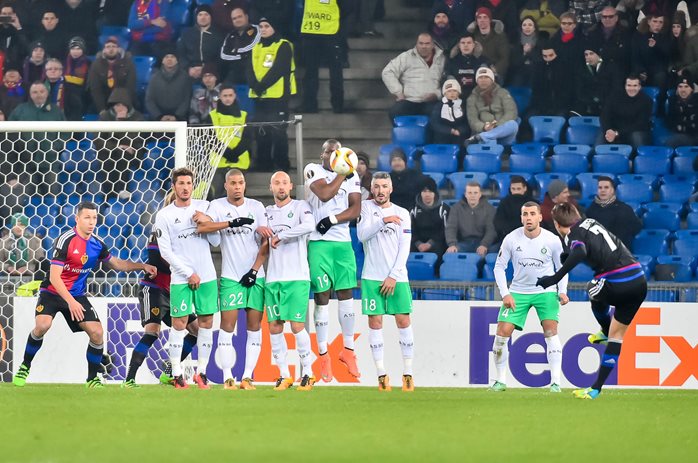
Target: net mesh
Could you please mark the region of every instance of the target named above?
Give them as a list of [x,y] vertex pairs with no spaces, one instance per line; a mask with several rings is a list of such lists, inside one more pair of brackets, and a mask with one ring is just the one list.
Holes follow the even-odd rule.
[[240,135],[244,126],[228,126],[224,127],[188,127],[187,132],[187,165],[196,175],[196,186],[193,193],[194,199],[203,199],[207,197],[218,165],[224,154],[226,148],[235,137]]

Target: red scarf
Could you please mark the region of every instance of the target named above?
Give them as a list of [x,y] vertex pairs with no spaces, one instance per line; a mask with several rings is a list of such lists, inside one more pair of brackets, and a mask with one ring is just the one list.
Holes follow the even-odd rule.
[[501,2],[501,0],[489,0],[489,1],[495,8],[498,7]]
[[562,33],[561,38],[562,42],[565,43],[569,42],[570,41],[575,37],[574,32],[569,32],[571,33]]

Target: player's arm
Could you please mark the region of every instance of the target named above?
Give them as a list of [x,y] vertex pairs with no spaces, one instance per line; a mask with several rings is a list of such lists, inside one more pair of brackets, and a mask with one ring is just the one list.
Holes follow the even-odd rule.
[[507,308],[514,309],[515,305],[513,298],[510,294],[507,282],[506,270],[511,258],[510,241],[506,236],[500,247],[500,250],[497,257],[494,268],[494,274],[495,280],[502,298],[503,305]]
[[155,225],[158,235],[158,244],[162,258],[170,264],[171,271],[188,279],[195,275],[194,269],[184,263],[180,258],[176,256],[172,249],[171,241],[168,227],[165,219],[159,214],[156,217],[156,221]]
[[142,271],[140,270],[147,272],[151,277],[155,277],[157,274],[157,269],[155,266],[145,263],[134,262],[132,261],[120,259],[115,257],[111,257],[106,263],[108,267],[114,270],[123,272]]
[[383,282],[380,289],[381,294],[386,295],[393,295],[398,275],[406,271],[406,266],[409,255],[411,244],[411,222],[409,214],[401,211],[400,217],[401,221],[400,233],[398,245],[398,253],[388,276]]
[[261,245],[254,263],[251,269],[244,275],[242,277],[239,282],[242,286],[247,287],[251,287],[255,285],[257,277],[257,274],[259,270],[265,262],[268,256],[269,252],[269,240],[264,240]]
[[[561,257],[563,250],[562,245],[559,239],[554,239],[552,244],[553,254],[553,260],[554,266],[556,270],[562,268]],[[558,294],[562,305],[566,305],[565,304],[570,301],[567,295],[568,291],[567,289],[569,276],[565,275],[560,281],[558,285]]]
[[63,270],[63,263],[52,263],[50,268],[49,281],[60,297],[64,299],[68,305],[72,320],[80,322],[84,319],[84,307],[71,295],[61,277]]
[[332,199],[337,193],[346,177],[337,173],[335,178],[328,184],[324,178],[319,178],[318,180],[312,181],[309,186],[310,190],[323,202],[326,202]]
[[587,250],[583,241],[572,241],[570,245],[570,250],[569,255],[565,261],[565,262],[555,274],[551,276],[545,276],[538,279],[537,286],[541,286],[544,288],[557,284],[565,276],[577,265],[585,259],[587,255]]
[[315,220],[308,204],[304,202],[305,204],[299,208],[300,220],[298,224],[291,228],[278,233],[272,240],[271,247],[276,247],[280,241],[288,240],[300,237],[309,234],[315,230]]
[[357,222],[357,238],[363,243],[367,242],[375,236],[383,227],[385,223],[383,219],[372,215],[371,210],[370,201],[366,201],[362,206],[359,218]]
[[229,228],[238,228],[244,225],[251,225],[256,221],[252,218],[244,217],[238,217],[229,221],[213,222],[215,221],[197,223],[197,232],[200,233],[205,234],[217,232]]

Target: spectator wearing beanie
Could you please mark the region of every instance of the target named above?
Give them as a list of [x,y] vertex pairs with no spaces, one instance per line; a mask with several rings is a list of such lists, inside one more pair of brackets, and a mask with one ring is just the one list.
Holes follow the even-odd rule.
[[450,23],[450,19],[448,15],[448,8],[444,6],[434,11],[432,21],[427,25],[427,29],[432,37],[435,44],[447,55],[448,55],[452,47],[456,44],[457,36],[457,32]]
[[83,38],[86,46],[85,51],[85,55],[90,55],[95,53],[99,48],[98,37],[99,33],[97,27],[100,14],[99,8],[100,2],[85,0],[64,0],[58,10],[61,26],[68,37],[79,36]]
[[225,38],[224,34],[218,31],[212,24],[212,11],[210,5],[197,5],[195,12],[195,24],[191,27],[184,29],[177,43],[177,53],[180,65],[188,74],[192,79],[199,80],[202,76],[202,68],[204,64],[210,63],[215,64],[219,62],[221,46]]
[[65,86],[65,114],[67,120],[81,120],[87,108],[87,77],[90,64],[86,54],[86,42],[79,36],[75,36],[69,41],[68,52],[65,62],[64,72]]
[[407,158],[404,152],[401,148],[396,148],[391,152],[390,159],[391,170],[390,174],[393,186],[393,191],[391,195],[391,201],[396,204],[410,211],[415,206],[415,192],[419,190],[423,180],[423,175],[416,170],[407,167]]
[[484,8],[491,12],[491,18],[495,20],[501,21],[504,27],[504,32],[508,38],[508,41],[512,42],[518,39],[519,13],[519,9],[518,5],[522,2],[502,0],[478,0],[476,3],[476,9]]
[[612,61],[608,62],[601,58],[599,44],[594,40],[590,39],[585,42],[585,66],[577,72],[577,77],[575,81],[575,100],[574,107],[576,111],[583,115],[600,115],[603,108],[611,95],[622,91],[622,75],[617,63]]
[[411,252],[432,252],[441,257],[446,249],[445,229],[450,207],[442,202],[435,181],[430,177],[424,177],[420,192],[416,196],[414,208],[410,212],[412,223],[412,231]]
[[45,64],[48,58],[46,52],[43,42],[35,41],[29,45],[30,54],[26,57],[24,61],[22,74],[25,85],[25,90],[28,92],[30,84],[36,81],[43,81],[45,78]]
[[482,47],[482,55],[491,63],[491,67],[495,73],[502,81],[506,81],[509,65],[510,49],[509,42],[504,32],[504,27],[501,21],[493,19],[491,11],[485,7],[479,7],[476,12],[476,21],[468,26],[467,31],[473,34],[475,41],[479,43]]
[[476,80],[477,86],[467,100],[467,116],[471,131],[474,135],[467,140],[468,143],[497,143],[507,145],[512,144],[515,140],[519,127],[517,122],[518,112],[516,104],[508,91],[497,84],[494,80],[495,76],[491,69],[482,66],[476,73]]
[[465,110],[465,105],[460,96],[461,90],[459,83],[454,79],[447,79],[442,86],[442,94],[441,103],[435,106],[430,119],[430,125],[432,132],[432,139],[434,143],[445,144],[458,144],[460,147],[466,139],[470,136],[470,131]]
[[541,209],[543,220],[542,224],[544,228],[556,233],[551,213],[554,206],[561,203],[568,202],[576,207],[581,212],[580,208],[576,201],[570,196],[568,185],[563,180],[554,180],[549,185],[542,204]]
[[139,0],[132,3],[128,21],[128,26],[131,30],[131,52],[138,55],[162,56],[162,52],[160,48],[169,44],[172,39],[173,33],[168,17],[170,2],[166,0]]
[[494,226],[498,236],[499,241],[503,240],[505,236],[522,225],[521,220],[521,208],[526,202],[534,200],[533,199],[526,180],[522,176],[516,175],[512,175],[510,181],[509,193],[500,202],[496,210],[494,218]]
[[165,44],[161,48],[161,67],[153,73],[146,90],[146,108],[152,120],[171,121],[186,121],[190,104],[192,88],[190,79],[186,72],[179,66],[175,48],[171,44],[168,48]]
[[453,28],[457,31],[463,31],[467,25],[474,21],[475,4],[476,0],[436,0],[432,8],[432,12],[433,14],[445,7],[448,12],[449,18]]
[[120,48],[119,39],[115,36],[109,36],[106,41],[101,52],[98,53],[88,72],[87,85],[93,104],[97,112],[106,109],[109,96],[115,88],[124,88],[128,90],[132,102],[136,103],[136,70],[130,53]]
[[356,168],[356,173],[360,179],[362,200],[370,199],[372,197],[371,193],[372,173],[370,169],[370,160],[368,154],[363,151],[357,152],[358,164]]
[[203,123],[202,122],[216,106],[219,96],[220,88],[218,67],[213,63],[205,63],[202,69],[202,82],[203,86],[194,90],[191,101],[189,113],[189,122],[193,124]]
[[695,145],[698,141],[698,96],[695,92],[695,83],[687,72],[684,72],[679,81],[676,88],[676,93],[670,97],[668,110],[666,120],[667,127],[672,131],[671,137],[667,140],[666,145],[673,147]]

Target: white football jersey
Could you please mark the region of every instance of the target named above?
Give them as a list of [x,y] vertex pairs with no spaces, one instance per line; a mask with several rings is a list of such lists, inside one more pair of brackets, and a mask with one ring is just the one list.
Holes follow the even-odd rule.
[[307,256],[307,246],[308,236],[315,228],[315,224],[309,204],[302,200],[292,200],[287,204],[280,208],[275,205],[268,206],[266,209],[268,225],[281,240],[276,249],[270,247],[267,269],[266,282],[287,281],[308,281],[310,277]]
[[[234,206],[224,197],[212,201],[207,212],[214,222],[229,221],[242,216],[256,220],[253,224],[235,228],[227,228],[220,231],[221,241],[222,267],[221,276],[233,280],[238,281],[250,270],[256,259],[259,251],[259,244],[255,231],[258,227],[267,225],[266,212],[262,203],[254,199],[244,198],[242,206]],[[261,266],[256,277],[260,278],[264,277],[264,268]]]
[[[398,282],[408,282],[408,276],[406,264],[409,256],[411,239],[411,220],[408,210],[393,204],[383,209],[372,200],[364,200],[362,203],[361,214],[357,224],[357,234],[364,247],[365,258],[361,278],[369,280],[382,281],[389,277],[393,278]],[[384,223],[383,218],[395,215],[401,218],[400,225],[393,223]]]
[[[349,207],[349,196],[352,192],[361,194],[360,180],[357,174],[350,179],[345,179],[335,196],[327,202],[323,202],[310,190],[310,185],[318,180],[322,180],[329,184],[338,175],[334,172],[326,169],[320,164],[311,163],[306,166],[304,171],[306,199],[311,207],[316,224],[326,217],[339,214],[344,211]],[[333,226],[323,235],[316,231],[312,233],[309,239],[312,241],[324,240],[329,241],[351,241],[349,229],[349,223],[342,223]]]
[[[532,294],[546,292],[558,292],[566,295],[568,279],[567,275],[557,284],[558,288],[552,286],[545,289],[536,285],[538,278],[548,275],[553,275],[561,266],[560,257],[563,251],[561,242],[558,236],[545,229],[541,229],[541,233],[537,237],[532,239],[527,237],[524,232],[524,228],[520,227],[507,235],[502,242],[494,268],[495,279],[502,297],[512,292],[527,294]],[[506,269],[510,260],[514,270],[513,280],[511,286],[507,288]]]
[[180,284],[187,283],[189,277],[195,273],[200,277],[202,283],[216,280],[217,278],[210,250],[209,242],[205,235],[200,234],[196,231],[197,227],[192,218],[197,211],[206,213],[210,202],[202,200],[192,200],[188,207],[177,207],[174,202],[159,211],[156,216],[155,227],[160,252],[163,258],[169,263],[171,271],[171,284]]

